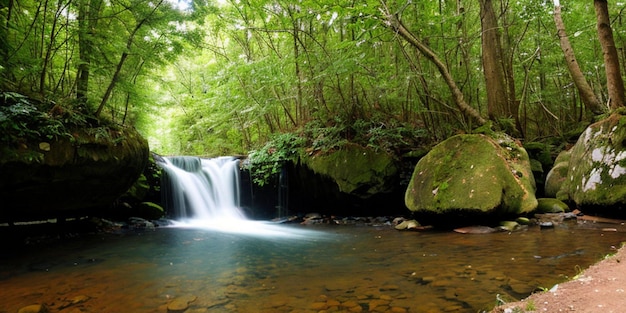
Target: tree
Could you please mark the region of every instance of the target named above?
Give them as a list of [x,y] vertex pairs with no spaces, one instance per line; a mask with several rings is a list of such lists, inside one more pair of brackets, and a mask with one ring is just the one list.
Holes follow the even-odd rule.
[[589,110],[595,114],[601,114],[604,110],[602,105],[594,93],[592,88],[588,83],[579,65],[572,47],[569,40],[561,15],[561,6],[558,0],[554,0],[554,19],[561,48],[563,52],[568,70],[579,93],[584,104]]
[[609,17],[607,1],[605,0],[594,0],[594,5],[597,21],[597,28],[599,41],[602,48],[604,60],[610,108],[613,110],[625,105],[625,98],[624,82],[621,75],[618,56],[613,35]]
[[94,48],[95,44],[94,32],[98,27],[98,22],[100,19],[100,12],[102,8],[102,0],[79,0],[78,5],[78,37],[79,61],[77,70],[76,89],[76,97],[80,103],[86,104],[88,97],[90,69],[90,65],[95,52]]
[[383,8],[384,20],[385,25],[389,27],[403,38],[430,60],[437,68],[443,77],[454,98],[455,103],[461,112],[475,121],[478,125],[482,125],[486,123],[480,114],[465,101],[463,94],[452,77],[446,66],[434,52],[417,37],[406,28],[402,22],[398,18],[397,14],[391,13],[385,2],[381,2]]
[[479,0],[482,40],[482,60],[487,100],[488,114],[491,120],[498,122],[502,118],[513,118],[517,124],[518,112],[518,106],[515,101],[515,94],[514,83],[507,80],[512,80],[513,76],[508,74],[511,70],[508,66],[507,58],[502,47],[500,29],[493,5],[491,0]]

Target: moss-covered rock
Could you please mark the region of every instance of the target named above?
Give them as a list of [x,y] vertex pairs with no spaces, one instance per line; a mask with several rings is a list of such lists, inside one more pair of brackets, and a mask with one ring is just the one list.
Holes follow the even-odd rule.
[[537,205],[535,194],[535,182],[531,171],[529,158],[524,148],[511,138],[503,134],[497,134],[493,137],[485,135],[465,134],[452,137],[437,145],[423,158],[417,164],[405,196],[405,204],[412,211],[438,215],[476,214],[481,215],[513,215],[534,210]]
[[1,147],[0,170],[0,199],[5,203],[0,210],[0,221],[15,221],[68,216],[90,212],[94,209],[106,209],[137,180],[148,160],[149,150],[147,141],[135,130],[131,128],[113,129],[102,127],[72,130],[71,135],[43,141],[25,140],[18,145]]
[[555,160],[554,165],[547,174],[545,183],[544,192],[546,197],[558,198],[564,200],[559,194],[561,187],[564,182],[566,178],[569,167],[569,162],[571,154],[569,150],[564,150],[559,154]]
[[137,212],[137,216],[145,219],[152,220],[156,220],[162,218],[164,215],[164,208],[159,205],[152,202],[140,202],[136,208]]
[[613,114],[607,118],[589,126],[581,136],[572,149],[566,178],[561,186],[559,198],[568,199],[572,201],[586,212],[592,211],[599,211],[606,215],[623,215],[626,204],[626,116],[618,114]]
[[330,177],[338,186],[341,192],[366,198],[376,194],[390,191],[393,187],[397,179],[398,169],[395,160],[390,154],[383,152],[378,152],[368,148],[353,144],[349,144],[340,149],[327,154],[302,157],[302,163],[316,173]]
[[557,213],[570,212],[569,208],[567,204],[557,199],[553,198],[538,198],[538,205],[535,211],[538,213]]

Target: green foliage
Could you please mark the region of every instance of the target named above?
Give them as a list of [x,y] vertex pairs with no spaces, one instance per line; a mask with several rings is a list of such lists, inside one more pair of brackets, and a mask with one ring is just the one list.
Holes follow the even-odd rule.
[[48,114],[39,110],[26,96],[13,92],[0,92],[0,131],[3,135],[2,142],[8,144],[24,141],[31,139],[38,140],[49,140],[61,136],[71,136],[61,121],[48,115]]
[[297,161],[299,155],[304,143],[304,139],[291,133],[280,134],[275,136],[261,148],[250,152],[248,165],[254,182],[261,186],[268,184],[274,175],[278,174],[285,162],[292,161]]

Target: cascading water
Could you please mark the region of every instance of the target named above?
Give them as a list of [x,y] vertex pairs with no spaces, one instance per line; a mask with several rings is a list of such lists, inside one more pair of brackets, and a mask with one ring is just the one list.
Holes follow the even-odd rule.
[[239,160],[232,157],[222,157],[211,159],[203,159],[196,157],[181,156],[164,158],[159,164],[164,172],[161,189],[164,206],[174,220],[174,227],[189,227],[209,229],[218,231],[276,238],[285,238],[317,239],[324,236],[321,232],[294,228],[267,222],[248,220],[238,206],[239,198]]
[[203,159],[196,157],[183,156],[166,158],[161,166],[166,174],[162,188],[166,208],[175,219],[186,221],[191,220],[217,221],[224,220],[241,220],[246,218],[239,207],[239,175],[238,169],[239,161],[231,157],[224,157],[209,159]]

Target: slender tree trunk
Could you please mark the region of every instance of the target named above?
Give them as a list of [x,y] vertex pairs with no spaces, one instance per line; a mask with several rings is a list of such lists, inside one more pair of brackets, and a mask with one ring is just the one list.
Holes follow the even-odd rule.
[[10,28],[12,21],[12,17],[14,1],[12,0],[2,0],[0,3],[0,11],[6,11],[6,18],[5,22],[0,27],[0,51],[2,63],[1,62],[0,66],[5,68],[0,68],[0,78],[5,81],[0,81],[0,86],[2,86],[7,82],[12,80],[12,71],[10,61],[10,53],[9,36]]
[[557,35],[560,41],[560,45],[566,60],[566,64],[575,86],[580,94],[582,102],[589,110],[595,114],[600,114],[604,111],[602,105],[594,93],[592,88],[588,83],[578,63],[573,49],[569,41],[564,24],[561,17],[561,7],[558,3],[558,0],[555,0],[554,13],[554,19],[557,31]]
[[88,92],[89,84],[91,59],[94,52],[94,32],[98,26],[99,15],[102,5],[102,0],[79,0],[79,11],[78,17],[79,29],[78,33],[79,51],[79,64],[77,70],[76,95],[80,103],[85,104],[88,98]]
[[463,115],[472,119],[480,125],[486,124],[486,120],[472,107],[464,100],[463,94],[457,85],[445,64],[438,57],[432,50],[423,43],[412,33],[405,27],[395,14],[391,14],[385,4],[386,3],[382,3],[384,9],[385,21],[385,26],[390,28],[404,39],[426,57],[435,65],[445,81],[452,94],[455,103]]
[[512,108],[511,104],[513,95],[509,95],[505,74],[505,61],[502,50],[499,29],[496,17],[491,0],[480,0],[480,12],[482,36],[482,59],[485,82],[486,86],[488,114],[491,120],[497,121],[500,118],[505,118],[516,117],[516,112],[512,112]]
[[609,18],[607,0],[594,0],[594,7],[596,12],[598,36],[602,48],[604,59],[608,93],[610,106],[612,110],[621,107],[625,105],[625,89],[623,80],[621,75],[618,55],[614,40]]
[[122,54],[118,63],[115,71],[99,105],[94,115],[97,117],[100,115],[104,107],[108,101],[118,81],[124,64],[129,55],[129,51],[130,51],[136,35],[139,30],[143,25],[156,11],[160,7],[164,0],[162,0],[157,4],[156,4],[151,12],[138,23],[130,34],[126,44],[126,49]]

